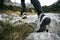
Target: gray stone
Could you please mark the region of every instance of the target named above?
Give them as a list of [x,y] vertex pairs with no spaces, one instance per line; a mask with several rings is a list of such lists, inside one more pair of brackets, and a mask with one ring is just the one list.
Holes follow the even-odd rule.
[[24,40],[60,40],[60,38],[57,34],[51,33],[41,32],[43,33],[32,33]]

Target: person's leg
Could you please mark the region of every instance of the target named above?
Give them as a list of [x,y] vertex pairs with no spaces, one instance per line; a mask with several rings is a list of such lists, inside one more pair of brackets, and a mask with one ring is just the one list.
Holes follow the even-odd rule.
[[41,8],[40,2],[37,0],[31,0],[31,2],[35,8],[38,13],[37,12],[38,16],[42,13]]
[[25,0],[21,0],[22,11],[21,12],[21,16],[23,16],[23,18],[26,18],[26,11]]
[[[35,8],[37,12],[38,16],[38,18],[37,27],[40,29],[36,30],[36,32],[44,32],[46,29],[46,25],[49,25],[51,20],[49,17],[45,16],[45,14],[42,14],[40,2],[37,0],[31,0],[31,2]],[[39,27],[40,27],[41,28],[39,28]]]

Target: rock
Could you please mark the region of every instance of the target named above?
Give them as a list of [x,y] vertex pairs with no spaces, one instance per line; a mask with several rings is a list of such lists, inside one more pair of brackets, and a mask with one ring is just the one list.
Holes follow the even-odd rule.
[[32,33],[24,40],[60,40],[60,38],[57,34],[51,33],[42,32],[40,33]]
[[4,18],[8,18],[10,17],[6,14],[1,14],[1,17]]

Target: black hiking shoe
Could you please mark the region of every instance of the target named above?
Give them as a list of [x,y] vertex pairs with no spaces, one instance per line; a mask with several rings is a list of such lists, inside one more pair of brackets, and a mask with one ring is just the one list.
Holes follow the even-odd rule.
[[26,19],[27,17],[26,12],[23,12],[21,15],[22,20],[23,19]]
[[43,14],[41,14],[38,19],[37,26],[37,27],[41,27],[35,32],[41,32],[48,31],[47,29],[46,31],[46,26],[50,24],[51,19]]

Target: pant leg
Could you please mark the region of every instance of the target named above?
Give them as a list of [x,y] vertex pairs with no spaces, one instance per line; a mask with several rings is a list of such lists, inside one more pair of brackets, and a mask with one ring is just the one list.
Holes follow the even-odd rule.
[[22,16],[23,12],[26,12],[25,0],[21,0],[21,4],[22,8],[21,14]]
[[31,2],[35,8],[38,13],[39,16],[42,12],[41,9],[41,7],[40,2],[37,0],[31,0]]

